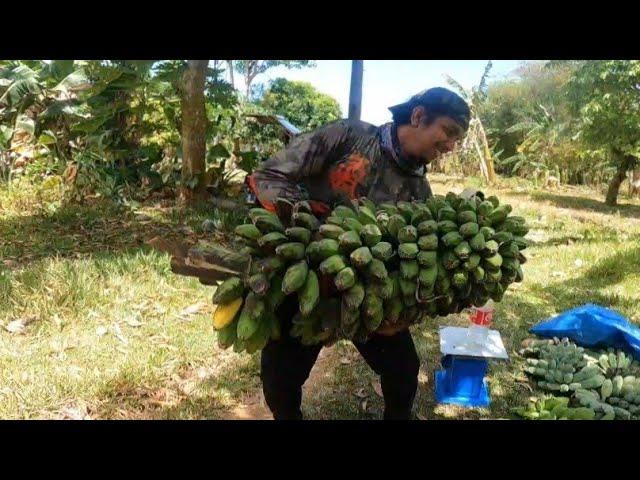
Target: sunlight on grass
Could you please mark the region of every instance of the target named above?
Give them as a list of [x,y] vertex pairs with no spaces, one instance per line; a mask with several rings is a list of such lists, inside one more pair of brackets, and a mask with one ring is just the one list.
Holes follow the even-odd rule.
[[[199,236],[202,219],[216,217],[204,208],[184,211],[147,204],[135,213],[104,204],[77,206],[55,203],[48,209],[32,187],[0,189],[0,384],[0,418],[61,418],[66,408],[85,409],[91,418],[219,418],[260,391],[259,355],[238,354],[218,349],[210,320],[212,289],[194,279],[172,275],[167,256],[150,250],[143,242],[158,234],[180,238],[179,228],[187,225]],[[420,417],[432,419],[510,418],[509,409],[531,396],[526,384],[519,380],[515,353],[530,327],[554,314],[590,301],[616,309],[635,322],[640,322],[640,205],[629,201],[614,210],[600,205],[601,199],[586,190],[535,193],[521,181],[508,180],[485,190],[508,202],[531,223],[536,239],[528,249],[524,283],[513,286],[496,309],[494,324],[500,330],[513,362],[491,364],[489,375],[493,401],[491,408],[466,410],[434,404],[433,373],[439,366],[438,327],[448,325],[465,326],[469,320],[463,315],[454,315],[412,328],[421,368],[414,412]],[[349,342],[340,342],[327,351],[327,358],[305,387],[303,410],[308,419],[381,419],[384,404],[373,388],[377,378]],[[467,185],[480,185],[479,181],[447,178],[435,175],[430,181],[435,192],[460,191]],[[23,332],[11,333],[5,327],[18,319],[25,324]],[[236,219],[231,213],[220,221],[230,227]],[[184,313],[188,307],[194,307],[196,313]]]

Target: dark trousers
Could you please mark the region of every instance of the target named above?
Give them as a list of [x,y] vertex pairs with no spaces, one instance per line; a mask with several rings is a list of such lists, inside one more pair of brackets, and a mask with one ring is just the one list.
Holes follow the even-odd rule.
[[[297,303],[293,297],[289,297],[276,313],[282,322],[282,336],[280,340],[270,341],[262,351],[261,364],[261,376],[265,398],[275,420],[302,419],[301,405],[302,395],[302,387],[310,374],[323,345],[304,346],[297,339],[290,336],[291,320],[297,311]],[[392,336],[373,335],[366,343],[353,343],[367,363],[381,377],[381,386],[385,402],[384,419],[409,420],[418,382],[419,361],[412,338],[408,329]]]

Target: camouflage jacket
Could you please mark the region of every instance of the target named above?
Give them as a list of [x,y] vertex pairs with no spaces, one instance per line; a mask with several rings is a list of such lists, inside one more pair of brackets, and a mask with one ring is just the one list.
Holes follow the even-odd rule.
[[264,208],[274,211],[276,198],[281,197],[291,201],[308,200],[316,214],[326,214],[329,208],[349,200],[365,196],[377,203],[416,199],[425,199],[433,195],[426,177],[425,168],[400,154],[394,127],[392,123],[377,127],[361,121],[341,120],[295,138],[286,148],[261,164],[252,175],[247,177],[247,183]]

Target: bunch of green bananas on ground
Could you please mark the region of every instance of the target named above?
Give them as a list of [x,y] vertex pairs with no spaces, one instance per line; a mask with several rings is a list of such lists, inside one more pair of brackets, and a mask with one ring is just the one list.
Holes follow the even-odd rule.
[[586,407],[569,407],[569,398],[565,397],[543,396],[538,398],[531,397],[526,407],[518,407],[512,408],[512,412],[526,419],[535,420],[592,420],[596,418],[596,413],[592,408]]
[[520,351],[521,355],[527,357],[524,372],[538,379],[537,384],[542,390],[568,394],[576,404],[593,409],[599,419],[621,419],[640,418],[640,379],[633,373],[638,371],[638,363],[623,351],[610,348],[606,351],[597,352],[580,347],[566,338],[529,341],[527,347]]
[[496,197],[485,198],[481,192],[466,198],[452,192],[423,201],[385,203],[377,205],[365,198],[335,207],[324,220],[317,219],[306,201],[292,205],[290,218],[282,218],[262,208],[254,208],[249,211],[249,223],[238,226],[235,231],[240,251],[250,256],[251,260],[243,278],[231,278],[219,286],[213,301],[222,310],[218,324],[220,344],[251,352],[262,348],[270,338],[278,338],[280,331],[273,313],[288,294],[298,296],[300,309],[293,321],[292,335],[299,337],[304,344],[334,341],[341,338],[364,341],[384,324],[392,324],[401,320],[413,324],[438,315],[445,316],[472,306],[483,306],[490,298],[499,302],[510,283],[523,281],[522,265],[526,260],[521,251],[527,247],[525,236],[529,230],[522,217],[510,216],[511,206],[500,204]]

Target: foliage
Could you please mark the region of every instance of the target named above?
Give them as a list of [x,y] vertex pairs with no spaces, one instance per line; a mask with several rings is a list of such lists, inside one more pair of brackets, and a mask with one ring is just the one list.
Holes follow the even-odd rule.
[[495,182],[494,157],[499,155],[489,145],[482,120],[479,115],[479,111],[487,96],[488,77],[493,63],[489,61],[486,66],[478,84],[467,90],[452,77],[446,76],[447,82],[458,91],[459,95],[464,99],[469,106],[471,115],[467,132],[460,145],[456,146],[456,150],[440,160],[435,166],[442,171],[445,162],[449,163],[454,159],[454,165],[459,168],[460,172],[466,175],[473,174],[478,171],[478,167],[484,179],[489,182]]
[[[204,218],[211,218],[212,213],[168,211],[164,208],[143,208],[147,221],[104,203],[63,206],[47,216],[30,210],[0,211],[3,240],[0,244],[0,281],[0,370],[0,418],[64,418],[79,410],[96,419],[164,419],[227,418],[260,392],[259,355],[231,354],[217,349],[211,325],[213,287],[171,273],[167,256],[149,249],[142,242],[157,235],[172,239],[184,239],[181,229],[188,224],[196,233]],[[524,268],[528,279],[495,307],[501,333],[515,349],[528,334],[530,325],[580,303],[596,301],[615,309],[635,323],[640,322],[639,249],[634,241],[640,234],[640,205],[625,205],[614,210],[592,200],[592,191],[582,187],[563,194],[537,191],[522,179],[512,179],[519,189],[491,189],[491,194],[510,199],[543,237],[529,248],[534,254]],[[321,374],[311,376],[302,407],[308,419],[380,419],[384,407],[376,375],[348,342],[340,342],[328,351]],[[421,389],[413,407],[419,418],[438,419],[507,418],[511,407],[522,404],[530,394],[513,364],[497,363],[488,372],[494,398],[490,409],[457,409],[435,404],[432,388]],[[423,361],[421,375],[430,376],[441,359],[436,335],[437,327],[468,323],[467,315],[455,315],[412,329],[417,351]],[[434,193],[463,189],[472,178],[445,185],[442,176],[431,177]],[[31,202],[6,196],[6,186],[0,186],[0,208]],[[5,328],[18,319],[24,321],[24,333],[11,333]],[[259,406],[251,405],[239,413],[254,415]],[[211,233],[197,235],[201,241],[211,241]],[[24,195],[27,191],[22,184],[13,195]],[[575,265],[576,258],[585,262],[580,268]]]
[[518,146],[524,139],[527,133],[527,129],[510,129],[516,125],[526,123],[535,123],[539,121],[544,109],[553,109],[554,119],[560,123],[567,123],[570,119],[567,110],[567,106],[561,91],[562,86],[567,81],[573,66],[558,64],[548,66],[543,62],[530,62],[522,65],[515,73],[517,78],[494,82],[488,86],[485,101],[479,105],[479,114],[487,128],[487,134],[491,142],[497,150],[502,150],[507,158],[516,155]]
[[517,78],[497,82],[489,86],[486,101],[482,104],[481,115],[487,126],[487,132],[491,145],[505,152],[498,164],[500,173],[538,178],[554,176],[558,183],[598,185],[616,180],[617,185],[623,178],[618,170],[632,168],[637,136],[638,93],[634,83],[637,79],[634,62],[622,61],[613,62],[585,61],[526,62],[516,72]]
[[233,63],[236,70],[244,76],[246,89],[246,95],[248,99],[252,91],[251,87],[254,80],[257,76],[264,73],[268,70],[277,67],[284,67],[288,69],[296,69],[315,66],[315,63],[310,60],[235,60]]
[[[30,60],[26,61],[0,61],[0,178],[7,181],[14,176],[22,174],[43,176],[62,173],[70,181],[69,198],[78,200],[92,194],[108,195],[123,201],[125,196],[146,196],[152,189],[178,186],[181,182],[181,88],[186,62],[181,60],[151,62],[126,60],[57,61]],[[228,170],[238,168],[249,172],[263,159],[282,147],[282,141],[275,129],[258,125],[247,117],[248,113],[267,112],[262,107],[249,103],[225,80],[221,61],[215,61],[207,71],[205,90],[207,120],[207,174],[210,185],[221,188],[230,183]],[[309,61],[256,61],[250,71],[257,74],[279,64],[294,68],[309,65]],[[242,71],[248,65],[239,60],[235,67]]]
[[298,81],[290,81],[284,78],[277,78],[272,82],[258,104],[269,111],[283,116],[294,125],[304,131],[309,131],[341,118],[342,114],[339,103],[333,98],[316,90],[310,83]]
[[606,148],[612,152],[624,155],[640,156],[640,61],[631,61],[616,60],[612,61],[592,61],[586,62],[578,68],[568,83],[567,88],[571,111],[579,121],[578,126],[580,134],[584,142],[597,149]]

